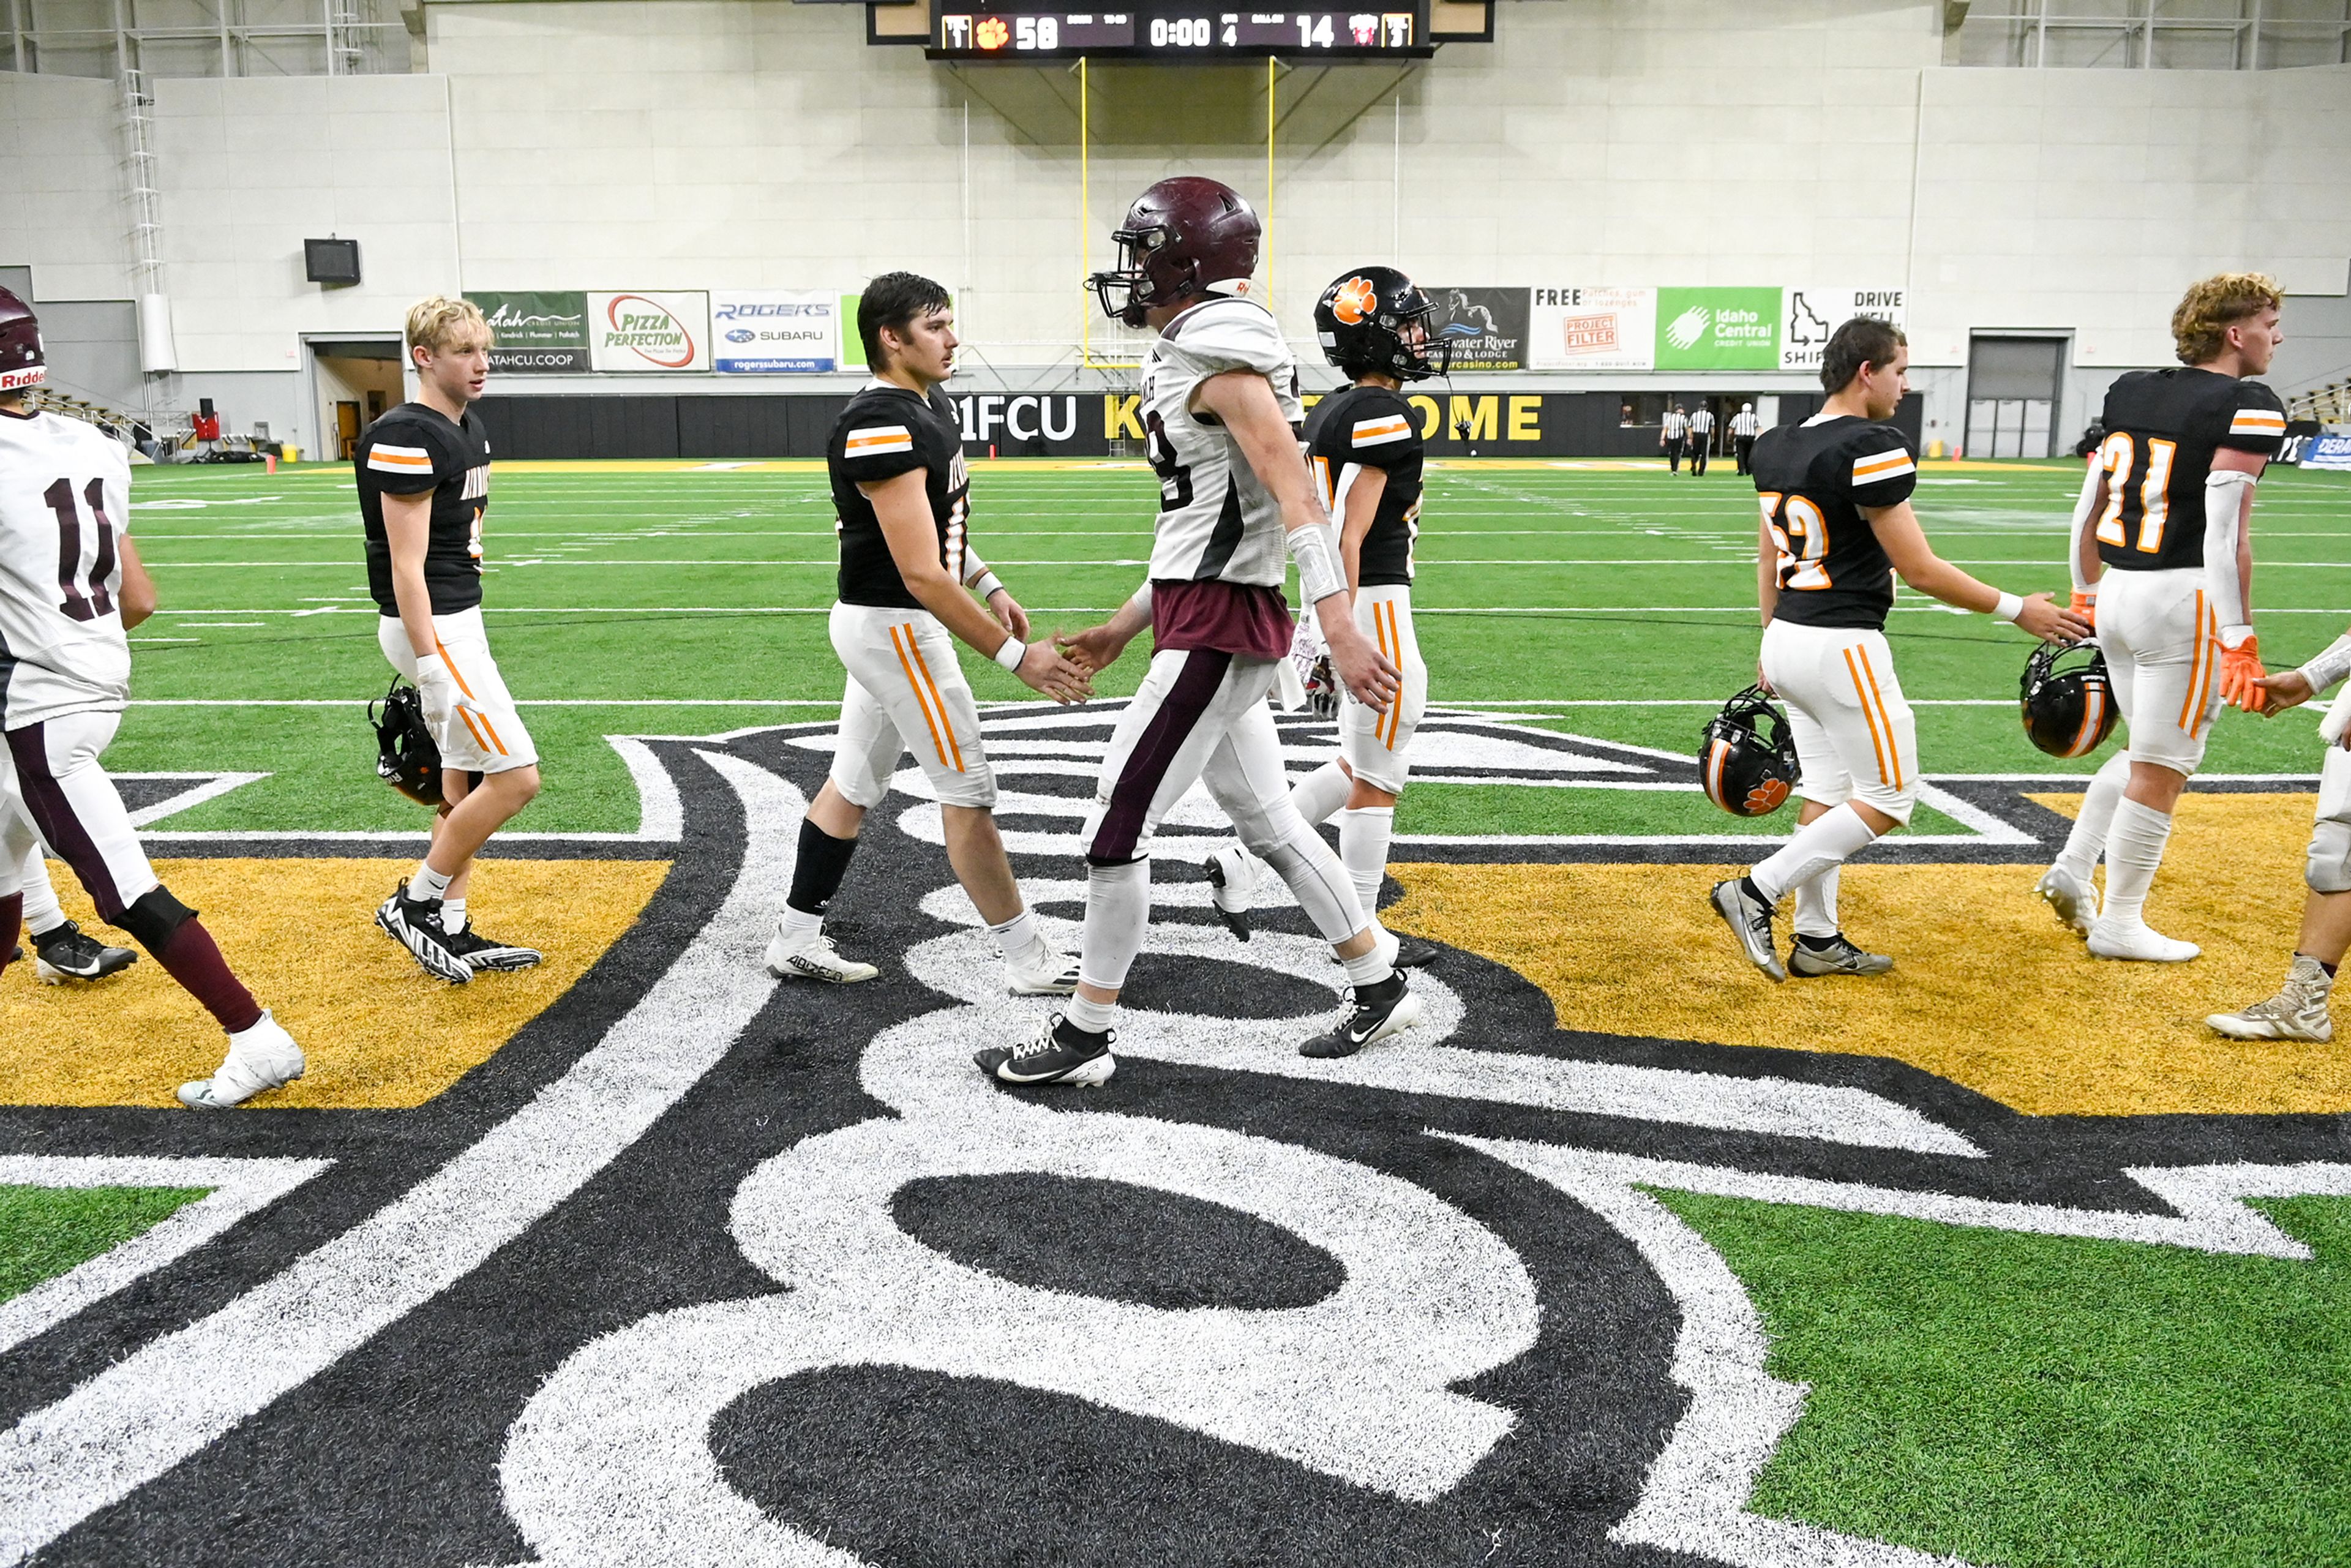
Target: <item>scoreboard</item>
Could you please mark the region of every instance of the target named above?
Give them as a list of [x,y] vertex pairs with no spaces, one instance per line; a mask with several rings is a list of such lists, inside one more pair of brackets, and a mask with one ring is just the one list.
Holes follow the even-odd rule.
[[1116,10],[1078,10],[1019,2],[1014,7],[980,8],[967,0],[935,0],[928,55],[937,59],[1029,61],[1081,57],[1141,58],[1175,63],[1273,56],[1340,59],[1426,57],[1436,49],[1429,34],[1429,0],[1379,0],[1353,9],[1252,10],[1173,0],[1152,0]]

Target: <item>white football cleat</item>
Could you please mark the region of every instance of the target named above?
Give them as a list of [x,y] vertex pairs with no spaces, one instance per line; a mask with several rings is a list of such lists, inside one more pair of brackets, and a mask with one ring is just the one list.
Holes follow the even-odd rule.
[[1246,915],[1252,904],[1257,880],[1255,858],[1237,843],[1223,846],[1203,864],[1211,890],[1212,907],[1229,930],[1243,942],[1249,940],[1252,928]]
[[2210,1015],[2206,1021],[2216,1032],[2238,1040],[2278,1040],[2323,1043],[2331,1040],[2333,1030],[2327,1003],[2332,983],[2316,959],[2297,954],[2287,980],[2276,995],[2235,1012]]
[[2093,924],[2087,936],[2088,949],[2094,957],[2104,959],[2168,963],[2186,962],[2199,956],[2201,949],[2196,944],[2162,936],[2139,920],[2126,922],[2103,916]]
[[848,984],[869,980],[880,974],[877,966],[846,958],[837,951],[821,927],[805,936],[788,931],[780,925],[766,951],[765,966],[768,973],[778,979],[807,978],[831,984]]
[[2048,904],[2061,923],[2080,936],[2087,936],[2099,914],[2099,896],[2095,885],[2053,863],[2036,883],[2033,893]]
[[211,1079],[184,1082],[176,1092],[180,1103],[193,1109],[230,1109],[260,1093],[284,1085],[302,1076],[307,1065],[301,1050],[266,1009],[258,1020],[246,1030],[229,1036],[229,1048],[223,1062]]
[[1040,942],[1026,960],[1007,954],[1005,960],[1009,993],[1021,996],[1073,995],[1080,979],[1080,961],[1058,951],[1047,943]]

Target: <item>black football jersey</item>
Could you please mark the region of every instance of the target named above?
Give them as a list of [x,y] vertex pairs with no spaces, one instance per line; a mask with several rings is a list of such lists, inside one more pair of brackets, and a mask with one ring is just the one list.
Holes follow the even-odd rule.
[[1424,446],[1415,413],[1401,393],[1376,386],[1355,386],[1323,398],[1308,414],[1302,435],[1308,462],[1335,525],[1343,526],[1346,496],[1359,471],[1367,467],[1383,469],[1386,478],[1373,522],[1360,547],[1361,585],[1408,585],[1413,581],[1415,547],[1423,497]]
[[2283,404],[2267,385],[2200,369],[2180,367],[2124,375],[2112,385],[2105,401],[2102,423],[2108,433],[2097,454],[2106,479],[2107,500],[2094,527],[2100,557],[2108,569],[2157,570],[2202,567],[2205,527],[2204,489],[2216,450],[2227,447],[2273,459],[2286,433]]
[[959,422],[951,400],[935,386],[926,400],[904,388],[876,381],[856,393],[837,420],[828,444],[828,465],[836,510],[839,551],[838,596],[843,602],[898,609],[922,609],[900,574],[872,505],[858,486],[886,480],[917,468],[925,471],[925,488],[936,530],[941,561],[956,581],[964,580],[969,486]]
[[371,592],[383,616],[397,615],[381,497],[433,493],[424,575],[433,613],[448,615],[481,603],[482,521],[488,499],[490,445],[481,417],[469,408],[459,423],[423,403],[406,402],[388,411],[362,433],[353,452]]
[[1849,415],[1775,427],[1758,438],[1750,465],[1779,555],[1776,618],[1800,624],[1882,630],[1894,599],[1894,568],[1860,508],[1889,507],[1907,499],[1916,486],[1916,456],[1899,429]]

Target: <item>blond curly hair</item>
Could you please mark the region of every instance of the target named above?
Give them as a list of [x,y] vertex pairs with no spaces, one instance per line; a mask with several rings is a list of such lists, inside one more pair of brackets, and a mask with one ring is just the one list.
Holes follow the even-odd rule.
[[404,332],[405,341],[410,350],[422,347],[437,354],[477,332],[486,348],[492,342],[492,333],[479,307],[468,299],[434,296],[417,302],[408,313]]
[[2225,350],[2227,329],[2266,309],[2282,307],[2283,294],[2275,279],[2264,273],[2221,273],[2191,284],[2170,319],[2177,356],[2183,364],[2194,365],[2217,358]]

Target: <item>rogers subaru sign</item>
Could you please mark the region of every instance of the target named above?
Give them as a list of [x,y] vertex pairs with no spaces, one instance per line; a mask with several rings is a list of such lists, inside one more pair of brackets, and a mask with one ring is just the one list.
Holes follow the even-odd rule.
[[839,365],[837,296],[830,290],[715,290],[711,297],[711,326],[715,368],[723,374],[821,373],[835,371]]
[[622,292],[588,294],[591,366],[597,371],[634,373],[705,371],[711,370],[709,296],[703,292]]

